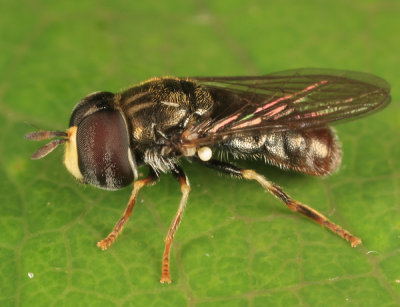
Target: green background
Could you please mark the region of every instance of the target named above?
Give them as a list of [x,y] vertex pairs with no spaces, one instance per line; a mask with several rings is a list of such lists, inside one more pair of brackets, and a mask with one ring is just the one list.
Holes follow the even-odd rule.
[[[400,86],[400,1],[337,0],[333,1],[203,1],[199,0],[143,1],[32,1],[2,1],[0,12],[0,181],[0,306],[47,306],[128,306],[318,306],[398,306],[400,302],[400,111],[399,104]],[[240,162],[241,166],[254,168],[283,187],[292,197],[312,206],[363,239],[363,245],[354,249],[345,241],[307,219],[292,213],[255,183],[233,180],[196,165],[183,163],[191,182],[192,190],[186,212],[172,249],[172,285],[161,285],[159,281],[164,238],[180,198],[179,186],[171,176],[163,175],[158,185],[141,190],[134,214],[116,243],[104,253],[94,245],[109,232],[122,213],[130,194],[129,188],[112,193],[77,184],[63,167],[61,147],[43,160],[31,161],[28,157],[42,144],[25,141],[23,135],[35,126],[45,129],[66,129],[72,107],[86,94],[99,90],[116,91],[154,76],[227,75],[260,74],[299,67],[314,67],[348,69],[373,73],[387,79],[392,85],[392,104],[384,111],[364,119],[336,126],[344,148],[344,160],[339,172],[327,178],[315,178],[282,171],[259,162]]]

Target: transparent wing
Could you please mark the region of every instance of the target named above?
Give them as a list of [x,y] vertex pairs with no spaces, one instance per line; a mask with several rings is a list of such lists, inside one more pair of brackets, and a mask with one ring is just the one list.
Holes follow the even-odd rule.
[[[262,76],[236,77],[199,77],[188,78],[201,84],[214,95],[217,104],[227,106],[220,109],[219,113],[213,114],[204,121],[194,124],[185,131],[182,137],[183,144],[191,146],[195,144],[208,144],[219,141],[229,135],[243,135],[270,130],[279,131],[315,128],[358,117],[378,110],[386,106],[390,100],[390,86],[385,80],[369,74],[349,71],[307,68],[309,69],[290,70]],[[231,97],[234,101],[223,101],[227,97]]]

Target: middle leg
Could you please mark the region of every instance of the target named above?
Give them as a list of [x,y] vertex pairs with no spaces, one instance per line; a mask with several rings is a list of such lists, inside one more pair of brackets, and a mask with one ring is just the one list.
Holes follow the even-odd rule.
[[171,283],[172,281],[170,275],[170,250],[173,239],[176,231],[181,221],[182,217],[187,201],[190,190],[190,186],[189,181],[184,172],[183,169],[178,166],[175,166],[175,169],[172,171],[175,177],[179,182],[181,187],[182,197],[176,214],[171,224],[167,235],[165,239],[165,247],[163,257],[162,267],[162,271],[160,281],[162,283]]

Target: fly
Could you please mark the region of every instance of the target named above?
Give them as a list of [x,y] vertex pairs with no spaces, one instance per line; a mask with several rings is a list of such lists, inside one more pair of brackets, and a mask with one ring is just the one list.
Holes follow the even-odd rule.
[[[239,168],[227,160],[215,157],[229,157],[233,160],[256,158],[264,159],[268,164],[316,176],[328,175],[337,170],[341,162],[341,147],[335,132],[329,125],[367,115],[384,107],[390,102],[390,86],[385,80],[369,74],[357,72],[321,69],[297,69],[261,76],[231,77],[155,78],[116,94],[109,92],[96,92],[85,97],[74,107],[67,131],[37,131],[26,134],[24,138],[35,141],[56,138],[33,154],[32,159],[43,158],[61,144],[65,144],[64,166],[79,182],[110,190],[119,189],[133,183],[133,189],[124,213],[109,235],[96,245],[104,251],[114,242],[132,213],[139,190],[157,181],[160,173],[172,173],[179,183],[182,195],[177,212],[166,235],[160,282],[170,283],[170,249],[188,199],[190,188],[189,181],[180,164],[180,159],[185,158],[234,177],[256,181],[293,211],[300,213],[319,223],[346,240],[354,247],[361,243],[360,239],[331,221],[314,209],[293,199],[278,186],[253,170]],[[148,177],[138,179],[138,169],[145,165],[149,171]]]

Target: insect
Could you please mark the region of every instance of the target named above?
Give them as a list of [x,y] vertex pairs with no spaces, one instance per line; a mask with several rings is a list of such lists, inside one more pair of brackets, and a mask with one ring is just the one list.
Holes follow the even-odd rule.
[[[390,102],[390,86],[384,79],[365,73],[322,69],[296,69],[260,76],[234,77],[155,78],[116,94],[109,92],[95,92],[85,97],[74,107],[67,131],[37,131],[26,134],[24,138],[35,141],[56,138],[32,154],[33,159],[43,158],[61,144],[65,144],[64,163],[67,169],[79,182],[110,190],[119,189],[133,183],[133,189],[124,213],[109,235],[96,244],[104,251],[113,243],[131,215],[139,191],[145,186],[156,182],[160,173],[172,173],[179,183],[182,194],[178,209],[166,236],[160,281],[170,283],[170,249],[188,199],[190,188],[189,181],[179,163],[181,158],[185,158],[234,177],[256,181],[293,211],[300,213],[329,229],[355,246],[362,241],[346,230],[330,221],[323,215],[312,208],[293,199],[278,186],[253,170],[243,169],[233,165],[225,158],[238,159],[260,158],[275,166],[317,176],[329,175],[337,169],[341,162],[341,146],[335,133],[330,124],[358,117],[379,110]],[[147,178],[138,179],[138,169],[145,165],[149,171]]]

